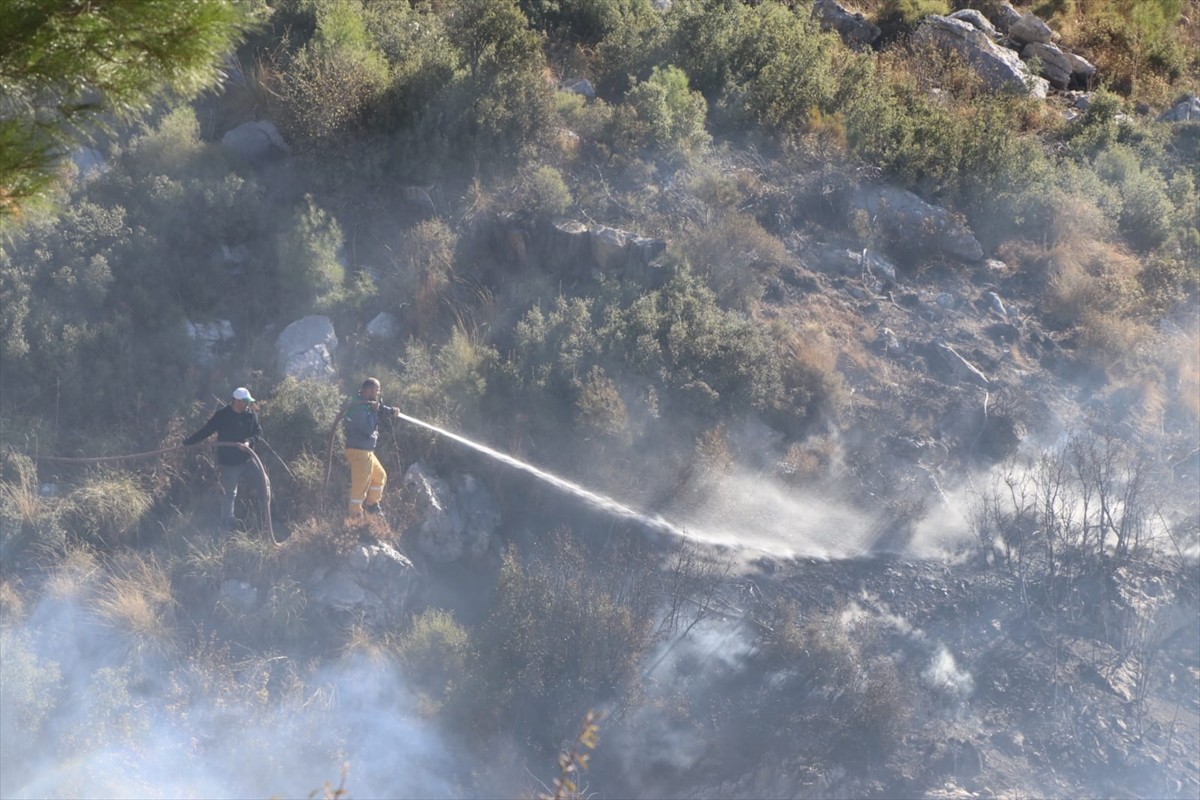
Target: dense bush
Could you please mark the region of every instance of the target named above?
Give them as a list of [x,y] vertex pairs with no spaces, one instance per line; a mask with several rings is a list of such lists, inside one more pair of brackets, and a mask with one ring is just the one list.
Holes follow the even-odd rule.
[[615,549],[599,558],[590,555],[567,532],[558,531],[544,552],[523,559],[514,550],[505,555],[490,612],[473,638],[474,655],[470,662],[478,711],[487,710],[486,726],[518,724],[534,733],[538,745],[555,749],[562,737],[571,735],[580,717],[590,705],[620,696],[636,678],[636,665],[650,643],[655,610],[654,573],[645,555]]

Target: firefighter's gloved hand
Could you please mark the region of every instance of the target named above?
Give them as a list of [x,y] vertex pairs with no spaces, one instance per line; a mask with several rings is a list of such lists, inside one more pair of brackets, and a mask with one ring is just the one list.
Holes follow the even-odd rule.
[[393,411],[393,416],[397,418],[401,416],[401,410],[397,407],[392,409]]

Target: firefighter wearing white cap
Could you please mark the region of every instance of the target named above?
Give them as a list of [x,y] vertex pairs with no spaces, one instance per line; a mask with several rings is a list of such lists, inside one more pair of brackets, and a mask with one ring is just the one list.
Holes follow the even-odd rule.
[[[216,433],[218,442],[241,443],[252,448],[263,432],[256,413],[250,406],[256,401],[246,387],[238,387],[233,393],[229,404],[216,411],[201,429],[183,441],[184,445],[196,444]],[[261,490],[261,477],[257,469],[248,470],[250,455],[241,449],[233,447],[217,447],[217,457],[222,493],[221,522],[224,527],[233,528],[239,523],[235,515],[235,504],[239,482],[245,477]]]

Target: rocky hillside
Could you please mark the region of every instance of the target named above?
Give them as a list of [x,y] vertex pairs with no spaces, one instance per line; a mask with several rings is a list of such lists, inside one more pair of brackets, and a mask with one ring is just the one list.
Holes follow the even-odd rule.
[[[1194,0],[1041,2],[549,3],[465,0],[427,6],[347,0],[261,1],[219,92],[157,108],[140,124],[95,139],[64,163],[49,204],[27,208],[0,241],[3,460],[0,491],[0,795],[274,796],[323,791],[329,796],[923,797],[1196,796],[1200,789],[1200,179],[1200,8]],[[214,453],[178,448],[238,385],[251,387],[265,435],[257,447],[271,491],[239,493],[240,530],[217,525]],[[367,374],[406,415],[381,427],[377,454],[389,475],[381,516],[343,519],[348,475],[334,418]]]

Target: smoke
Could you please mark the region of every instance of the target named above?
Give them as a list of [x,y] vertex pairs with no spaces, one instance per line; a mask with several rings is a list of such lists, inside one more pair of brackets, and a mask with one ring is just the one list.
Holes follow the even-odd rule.
[[24,626],[2,631],[4,680],[0,701],[0,795],[17,798],[86,797],[194,797],[199,798],[304,797],[328,784],[337,787],[345,763],[347,788],[353,797],[462,796],[454,777],[464,762],[452,755],[442,735],[417,715],[401,674],[391,664],[355,658],[312,670],[279,669],[282,657],[238,664],[207,662],[197,656],[173,665],[148,655],[112,633],[69,599],[44,599]]
[[662,643],[647,659],[645,673],[647,694],[636,708],[626,713],[621,724],[604,734],[604,757],[616,761],[622,779],[654,796],[657,792],[648,790],[662,782],[666,791],[675,777],[693,771],[701,762],[710,744],[692,718],[695,706],[703,706],[708,698],[719,692],[724,676],[743,671],[756,646],[740,623],[705,619],[684,635],[680,634]]
[[[735,473],[714,480],[711,489],[699,503],[666,512],[686,530],[688,538],[708,544],[781,558],[849,559],[870,556],[893,521],[853,506],[849,501],[819,491],[788,487],[765,476]],[[966,503],[965,489],[950,494],[915,523],[896,555],[925,559],[945,559],[959,554],[970,537],[968,522],[960,510]]]
[[941,644],[938,648],[926,670],[922,674],[922,678],[933,689],[963,700],[967,699],[974,692],[974,681],[969,673],[959,668],[954,657],[945,646]]
[[695,506],[667,512],[673,518],[678,518],[691,539],[710,544],[748,550],[780,558],[804,557],[830,559],[858,557],[868,553],[872,542],[873,520],[868,516],[847,506],[815,494],[786,488],[762,477],[743,474],[733,474],[716,480],[708,494]]

